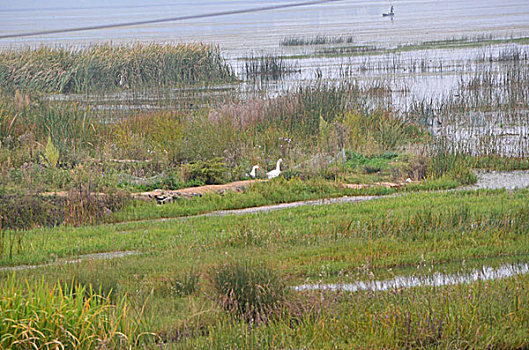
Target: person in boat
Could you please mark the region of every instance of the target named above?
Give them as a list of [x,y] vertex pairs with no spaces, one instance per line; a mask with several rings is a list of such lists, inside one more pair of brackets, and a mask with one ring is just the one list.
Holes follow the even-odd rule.
[[388,13],[383,13],[382,16],[394,16],[394,9],[393,4],[390,9],[390,12]]

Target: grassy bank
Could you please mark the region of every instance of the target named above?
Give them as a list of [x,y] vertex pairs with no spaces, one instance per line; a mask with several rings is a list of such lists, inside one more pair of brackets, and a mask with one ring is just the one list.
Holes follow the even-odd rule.
[[[380,199],[370,202],[319,207],[305,207],[272,213],[235,217],[204,217],[166,222],[133,222],[111,225],[26,230],[25,232],[5,230],[3,240],[2,263],[6,265],[47,262],[50,256],[61,258],[96,252],[118,250],[138,250],[146,252],[187,251],[221,257],[225,249],[244,255],[246,251],[276,251],[293,271],[318,275],[320,266],[318,260],[335,251],[351,265],[371,260],[375,267],[391,267],[411,264],[418,259],[441,261],[477,257],[487,255],[525,253],[525,228],[526,192],[482,191],[474,193],[423,193]],[[338,272],[342,263],[337,262],[333,269]],[[311,251],[309,255],[299,254],[304,250]],[[314,254],[321,257],[314,260]]]
[[[438,271],[448,264],[479,266],[485,258],[517,256],[527,256],[527,191],[481,191],[477,192],[419,193],[354,204],[296,208],[282,211],[238,217],[190,218],[184,221],[128,223],[124,224],[26,231],[10,256],[3,254],[2,264],[39,263],[93,252],[119,250],[138,250],[142,254],[110,261],[92,261],[46,267],[46,281],[70,281],[74,278],[84,285],[93,285],[105,292],[112,290],[116,297],[125,297],[134,312],[143,310],[147,329],[158,336],[151,339],[183,347],[217,347],[222,343],[240,347],[267,346],[271,347],[324,345],[320,337],[330,346],[421,346],[427,344],[522,345],[527,343],[525,311],[527,277],[518,277],[499,281],[477,282],[470,285],[359,293],[306,292],[301,294],[286,290],[279,304],[261,305],[259,310],[266,310],[266,322],[248,323],[247,314],[226,301],[215,280],[225,264],[249,261],[251,270],[261,271],[264,265],[272,271],[251,277],[242,269],[237,278],[243,283],[265,283],[275,295],[281,295],[281,284],[288,286],[310,281],[363,280],[384,277],[405,267],[408,274],[428,275],[431,267]],[[17,279],[41,279],[40,270],[17,271]],[[10,244],[4,239],[5,253]],[[230,283],[232,277],[225,276],[223,280]],[[506,288],[515,292],[505,294]]]

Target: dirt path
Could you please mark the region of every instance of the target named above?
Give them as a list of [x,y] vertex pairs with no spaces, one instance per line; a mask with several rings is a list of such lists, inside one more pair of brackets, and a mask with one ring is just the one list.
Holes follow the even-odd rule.
[[263,206],[229,210],[220,210],[207,213],[171,218],[149,219],[138,221],[135,222],[147,222],[179,220],[201,217],[219,217],[233,215],[242,215],[260,213],[265,213],[273,211],[299,207],[306,206],[314,206],[347,203],[355,203],[390,197],[391,196],[356,196],[352,197],[348,196],[343,197],[322,199],[301,201],[269,205]]
[[265,181],[263,180],[246,180],[242,181],[238,181],[219,185],[209,185],[185,188],[176,190],[164,190],[158,189],[151,191],[134,194],[132,195],[134,198],[146,200],[154,199],[160,204],[173,201],[175,199],[180,197],[189,198],[195,196],[201,196],[207,193],[215,192],[218,193],[224,193],[228,191],[234,191],[238,192],[242,191],[254,183]]
[[[134,198],[146,200],[155,199],[160,204],[161,204],[173,201],[177,198],[189,198],[195,196],[201,196],[207,193],[215,192],[222,194],[231,191],[241,192],[253,184],[259,182],[265,182],[268,180],[246,180],[244,181],[238,181],[220,185],[210,185],[186,188],[177,190],[163,190],[157,189],[152,191],[133,194]],[[356,189],[361,189],[378,186],[389,188],[402,188],[406,183],[384,182],[372,184],[343,184],[343,188]]]

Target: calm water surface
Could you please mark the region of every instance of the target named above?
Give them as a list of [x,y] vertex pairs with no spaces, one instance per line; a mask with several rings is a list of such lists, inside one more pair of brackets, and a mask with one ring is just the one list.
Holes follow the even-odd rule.
[[[309,36],[319,34],[352,34],[358,41],[389,45],[400,43],[454,37],[483,35],[506,36],[529,36],[529,0],[507,0],[503,1],[481,0],[403,0],[393,1],[396,15],[393,21],[380,15],[390,8],[390,0],[352,0],[313,6],[256,13],[125,28],[42,36],[18,39],[0,40],[0,46],[6,47],[46,44],[61,44],[76,45],[103,42],[132,42],[136,41],[179,42],[199,41],[219,44],[224,51],[230,53],[251,50],[271,49],[278,46],[279,41],[286,36]],[[1,1],[0,6],[0,33],[6,34],[154,19],[291,3],[302,0],[277,0],[273,1],[241,0],[201,0],[191,1],[157,0],[146,1],[132,0],[71,0],[22,0],[18,1]]]

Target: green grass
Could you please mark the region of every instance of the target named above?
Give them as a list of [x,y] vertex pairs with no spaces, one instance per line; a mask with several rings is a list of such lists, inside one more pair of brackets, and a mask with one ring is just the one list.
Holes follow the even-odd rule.
[[380,186],[364,189],[351,189],[345,188],[338,182],[316,179],[303,181],[298,178],[287,180],[279,178],[273,181],[255,183],[241,193],[229,191],[224,194],[216,194],[212,193],[206,194],[201,197],[184,198],[178,199],[174,203],[170,203],[160,206],[153,201],[149,202],[138,201],[113,214],[108,220],[116,222],[163,218],[173,218],[206,213],[221,210],[239,209],[306,200],[359,195],[385,195],[394,193],[397,191]]
[[79,284],[63,285],[56,283],[52,285],[42,281],[36,282],[32,285],[20,286],[15,275],[0,282],[0,288],[3,294],[0,298],[1,321],[0,328],[0,348],[13,349],[44,348],[81,348],[110,347],[125,347],[135,345],[149,334],[143,332],[141,315],[131,315],[125,300],[121,296],[115,304],[111,303],[108,295],[98,295],[91,285],[84,286]]
[[[77,264],[46,267],[46,281],[78,279],[84,284],[102,285],[105,291],[112,289],[117,297],[125,296],[135,312],[144,307],[148,328],[164,340],[183,347],[214,347],[223,342],[241,347],[258,346],[284,347],[321,346],[326,347],[367,344],[374,347],[420,346],[429,343],[442,347],[446,344],[501,345],[525,344],[529,341],[525,332],[527,319],[521,311],[526,309],[527,299],[523,291],[529,281],[524,277],[439,288],[417,288],[409,290],[373,293],[361,292],[353,296],[314,293],[302,294],[288,292],[280,310],[274,311],[265,323],[249,331],[246,321],[240,320],[236,311],[225,311],[215,291],[214,280],[221,265],[249,260],[274,269],[283,283],[291,285],[307,281],[361,279],[391,275],[391,270],[406,269],[407,273],[428,273],[424,265],[440,270],[447,264],[460,264],[466,261],[477,267],[495,257],[527,257],[529,253],[527,190],[512,192],[498,191],[415,193],[360,203],[299,208],[244,216],[191,218],[162,222],[143,222],[81,227],[31,230],[24,233],[20,249],[10,260],[3,254],[1,264],[39,263],[93,252],[135,249],[142,254],[114,260],[87,261]],[[41,278],[41,270],[17,271],[17,280]],[[179,292],[174,287],[184,284],[189,292]],[[506,287],[515,292],[505,293]],[[11,273],[3,272],[4,279]]]
[[[527,346],[528,338],[527,331],[528,324],[529,296],[523,291],[529,284],[529,278],[525,276],[497,282],[481,282],[465,285],[442,288],[417,288],[409,290],[372,293],[363,292],[352,295],[305,294],[300,297],[303,303],[312,302],[313,308],[300,317],[287,308],[283,316],[264,327],[253,328],[243,322],[223,321],[209,328],[209,335],[189,339],[184,342],[186,347],[218,348],[222,347],[245,348],[302,348],[307,347],[323,349],[350,348],[520,348]],[[513,292],[506,294],[505,289]]]
[[380,199],[362,203],[300,208],[245,216],[192,218],[163,222],[144,222],[71,228],[37,229],[24,232],[4,231],[3,252],[11,251],[8,236],[20,235],[20,242],[15,240],[16,247],[10,255],[3,253],[0,261],[2,265],[49,262],[51,256],[62,258],[88,253],[119,250],[138,250],[145,253],[178,250],[182,249],[202,254],[223,254],[223,249],[238,251],[275,251],[290,268],[302,274],[314,274],[318,268],[310,259],[319,260],[337,250],[352,265],[371,259],[379,267],[386,267],[406,265],[421,257],[438,261],[490,255],[522,253],[527,251],[523,242],[526,238],[522,233],[526,224],[524,213],[527,208],[525,190],[512,194],[502,191],[481,191],[474,193],[420,193]]

